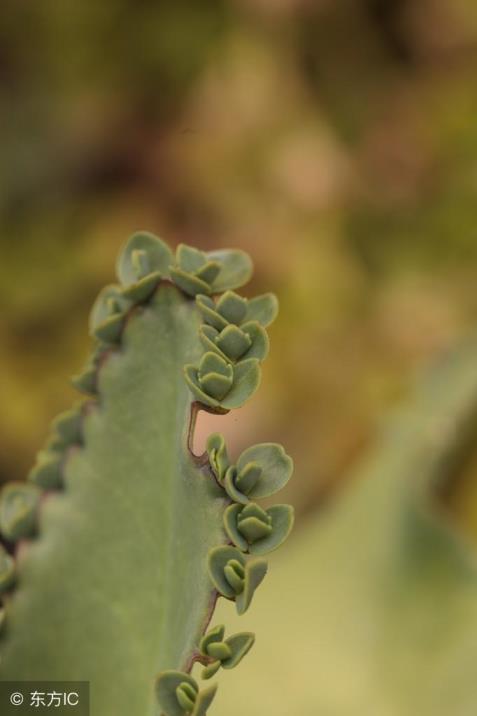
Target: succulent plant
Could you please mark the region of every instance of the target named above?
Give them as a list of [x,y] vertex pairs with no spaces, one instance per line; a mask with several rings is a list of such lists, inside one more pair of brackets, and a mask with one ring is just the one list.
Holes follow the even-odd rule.
[[2,596],[0,647],[0,675],[3,680],[90,680],[93,716],[204,716],[214,697],[216,685],[201,688],[191,672],[195,663],[202,664],[204,679],[237,665],[251,648],[255,635],[241,631],[225,639],[223,625],[208,630],[218,596],[234,601],[239,614],[245,613],[268,568],[262,555],[283,543],[293,524],[293,509],[283,505],[262,509],[255,501],[279,490],[291,476],[292,462],[280,446],[267,442],[247,449],[231,464],[223,437],[211,435],[204,456],[192,451],[195,420],[200,409],[222,414],[245,403],[259,386],[261,365],[270,348],[265,327],[277,316],[277,300],[271,293],[248,301],[234,292],[250,278],[252,267],[249,257],[239,250],[203,252],[181,244],[174,255],[162,240],[144,231],[131,236],[117,262],[118,283],[102,289],[92,309],[89,327],[94,344],[90,359],[72,382],[86,397],[55,420],[48,439],[25,483],[6,484],[0,497],[0,531],[5,543],[0,549],[0,592]]
[[243,658],[253,646],[256,636],[252,633],[239,633],[224,639],[225,629],[224,625],[219,625],[207,633],[202,639],[200,643],[200,660],[206,665],[202,673],[203,678],[207,679],[213,676],[220,667],[227,669],[234,668]]

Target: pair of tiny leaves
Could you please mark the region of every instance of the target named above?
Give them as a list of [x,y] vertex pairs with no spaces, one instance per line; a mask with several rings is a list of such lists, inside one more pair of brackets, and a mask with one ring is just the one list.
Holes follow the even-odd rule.
[[33,535],[37,526],[37,510],[41,493],[40,489],[36,485],[22,482],[10,482],[3,487],[0,497],[0,532],[5,539],[11,542],[15,542],[19,540]]
[[202,673],[202,678],[207,679],[213,677],[220,667],[227,669],[233,668],[239,664],[244,657],[251,649],[255,640],[255,635],[250,632],[240,632],[224,640],[225,628],[222,624],[210,630],[201,640],[199,648],[202,655],[209,660]]
[[[94,347],[91,355],[88,359],[86,364],[81,373],[73,376],[71,382],[77,390],[88,395],[93,395],[97,394],[97,379],[99,366],[101,361],[110,349],[110,345],[106,341],[102,342],[101,341]],[[119,339],[124,324],[125,316],[122,316],[114,343]],[[93,308],[93,312],[96,305],[101,299],[101,293]],[[101,324],[99,324],[98,328],[101,333]],[[92,321],[90,315],[90,322]]]
[[184,366],[185,379],[192,393],[200,403],[216,408],[220,407],[226,410],[237,408],[244,404],[258,388],[260,381],[260,364],[258,360],[253,358],[242,361],[234,366],[225,360],[215,352],[205,352],[198,366],[188,364]]
[[217,689],[217,685],[212,685],[206,689],[200,690],[196,680],[191,676],[183,672],[172,670],[167,670],[160,673],[156,681],[156,697],[163,714],[167,716],[204,716],[213,700]]
[[284,504],[280,505],[275,505],[265,510],[253,501],[244,506],[236,503],[229,506],[224,512],[224,527],[227,534],[232,543],[243,552],[248,552],[255,555],[262,555],[277,549],[287,538],[293,528],[294,518],[294,511],[292,506]]
[[212,470],[232,500],[237,503],[246,504],[252,499],[259,499],[273,495],[287,484],[293,472],[293,461],[286,453],[281,445],[274,443],[262,443],[251,447],[242,452],[235,465],[230,463],[223,434],[214,433],[208,437],[206,448]]
[[52,435],[45,449],[39,452],[36,462],[28,476],[28,480],[43,489],[57,489],[63,485],[62,468],[65,452],[71,445],[82,444],[83,440],[82,428],[85,403],[80,403],[71,409],[59,415],[52,424]]
[[267,572],[268,566],[266,561],[262,559],[246,559],[243,553],[233,546],[222,546],[211,549],[208,556],[208,566],[210,578],[218,592],[226,598],[235,601],[237,613],[241,616],[249,607],[256,589],[262,582]]

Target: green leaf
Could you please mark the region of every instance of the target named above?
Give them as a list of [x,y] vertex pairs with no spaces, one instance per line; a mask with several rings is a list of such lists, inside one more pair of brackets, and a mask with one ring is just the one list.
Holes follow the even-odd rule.
[[269,349],[269,340],[265,330],[256,322],[249,322],[239,327],[230,324],[220,331],[210,325],[203,324],[199,331],[199,336],[206,351],[214,351],[224,358],[233,362],[250,358],[255,358],[262,362],[267,357]]
[[240,532],[237,525],[237,519],[242,508],[242,504],[231,504],[226,510],[224,514],[224,528],[229,538],[233,544],[243,552],[248,552],[249,544],[247,540]]
[[164,712],[165,716],[184,716],[185,710],[181,707],[177,697],[177,691],[181,686],[185,684],[192,688],[196,695],[198,692],[198,686],[196,681],[188,674],[173,670],[165,670],[159,676],[156,681],[156,690],[157,700],[161,708]]
[[250,348],[252,344],[252,341],[248,335],[237,326],[231,324],[224,329],[221,333],[217,335],[216,341],[216,345],[220,350],[224,354],[230,359],[237,360],[245,354]]
[[82,409],[82,403],[80,405],[62,413],[52,422],[52,429],[56,434],[57,446],[66,447],[73,444],[80,444],[83,438],[82,431],[82,424],[83,420]]
[[251,601],[256,590],[263,580],[265,578],[268,568],[267,562],[262,559],[253,559],[246,562],[245,569],[244,589],[236,598],[236,608],[239,615],[245,613],[250,605]]
[[203,376],[209,373],[217,373],[229,378],[232,380],[234,372],[232,366],[214,352],[207,352],[202,357],[199,364],[199,376]]
[[253,272],[253,265],[249,255],[240,250],[234,249],[223,249],[207,252],[207,258],[212,261],[218,261],[221,265],[221,269],[219,274],[212,285],[212,292],[217,293],[241,287],[249,281]]
[[35,485],[31,484],[16,482],[10,482],[3,486],[0,497],[0,531],[7,540],[13,541],[30,536],[35,531],[36,525],[36,513],[40,495],[40,491]]
[[[312,514],[276,558],[276,569],[261,587],[261,596],[246,619],[249,629],[259,629],[262,649],[251,653],[241,666],[239,683],[231,681],[217,699],[216,710],[228,716],[269,713],[279,716],[294,714],[332,714],[336,716],[469,716],[475,712],[477,645],[477,587],[476,544],[462,533],[437,499],[443,484],[450,490],[463,465],[474,459],[477,399],[477,340],[473,340],[459,352],[452,352],[438,365],[419,390],[416,398],[381,429],[377,446],[346,484],[313,519]],[[217,619],[227,614],[229,626],[237,628],[241,621],[229,618],[229,610],[219,607]],[[284,619],[283,603],[288,611]]]
[[[168,269],[173,259],[172,253],[169,247],[159,238],[148,232],[139,232],[132,235],[128,240],[119,256],[117,264],[117,275],[122,285],[126,287],[135,285],[139,279],[142,279],[149,274],[157,273],[161,276],[168,277],[169,273]],[[138,270],[139,267],[133,259],[134,253],[139,251],[144,252],[147,266],[143,263],[143,271]],[[157,284],[157,276],[155,276],[155,280]]]
[[[260,465],[255,462],[248,462],[238,475],[237,467],[234,468],[233,481],[235,488],[244,495],[248,496],[255,487],[262,475],[263,471]],[[237,499],[238,503],[243,500]]]
[[231,657],[232,653],[229,647],[226,643],[222,642],[214,642],[209,644],[208,651],[209,655],[213,658],[222,661],[227,659]]
[[211,678],[217,673],[221,666],[221,661],[217,660],[212,662],[205,667],[202,671],[201,675],[204,680]]
[[190,296],[195,296],[201,294],[211,294],[211,285],[220,273],[221,269],[221,265],[218,261],[208,260],[206,254],[200,250],[187,246],[183,244],[179,244],[176,253],[176,266],[171,267],[170,272],[172,278],[177,285]]
[[45,450],[38,453],[36,463],[28,475],[28,480],[40,487],[47,490],[61,487],[63,483],[63,477],[61,468],[64,457],[63,454],[55,451]]
[[272,323],[277,317],[279,308],[277,297],[272,293],[267,293],[249,300],[248,303],[246,318],[247,321],[256,321],[264,327],[266,327]]
[[[96,714],[127,716],[158,713],[152,686],[159,671],[184,668],[194,652],[209,614],[214,592],[207,573],[208,550],[225,542],[221,520],[227,499],[207,468],[188,451],[189,427],[193,399],[183,377],[182,367],[187,361],[198,362],[203,351],[197,334],[201,321],[197,307],[174,286],[163,281],[147,305],[138,307],[127,322],[119,350],[110,350],[101,365],[98,378],[100,402],[85,411],[82,426],[84,445],[62,454],[47,455],[35,471],[37,477],[48,467],[64,480],[64,492],[50,494],[41,506],[39,537],[26,549],[18,566],[18,590],[7,603],[7,628],[0,641],[3,680],[90,680]],[[196,700],[193,714],[202,714],[214,693],[207,691]]]
[[101,323],[94,332],[94,337],[103,342],[109,344],[118,344],[126,321],[126,316],[123,314],[115,314],[110,317]]
[[244,589],[245,572],[245,566],[237,559],[232,559],[224,566],[224,574],[228,583],[230,584],[234,591],[235,595],[239,595]]
[[190,716],[205,716],[209,707],[214,699],[216,694],[217,689],[217,685],[214,684],[206,689],[200,690],[196,700],[195,707]]
[[176,263],[181,270],[188,273],[194,274],[206,265],[207,259],[205,253],[198,249],[186,245],[181,243],[177,246],[176,253]]
[[196,303],[206,323],[213,327],[218,331],[221,331],[229,325],[227,320],[216,311],[215,301],[206,295],[198,294],[196,297]]
[[224,546],[210,550],[208,560],[210,577],[215,587],[220,594],[228,599],[235,599],[237,614],[242,614],[248,609],[255,591],[265,577],[267,570],[267,562],[260,559],[246,560],[243,554],[234,547]]
[[266,497],[275,493],[281,489],[286,485],[292,474],[293,470],[293,461],[286,453],[281,445],[274,443],[262,443],[249,448],[242,453],[237,462],[237,467],[239,474],[244,471],[249,463],[259,466],[263,470],[260,478],[255,485],[247,494],[248,496],[256,499]]
[[[7,541],[35,538],[19,545],[14,558],[0,546],[0,591],[12,591],[0,604],[0,624],[7,621],[0,640],[1,678],[12,681],[89,681],[96,713],[110,715],[178,716],[204,716],[214,697],[216,685],[201,691],[190,673],[195,662],[203,663],[203,678],[210,678],[222,665],[228,669],[238,664],[254,643],[253,633],[237,633],[225,640],[221,625],[201,638],[217,602],[217,590],[234,601],[239,615],[246,611],[268,568],[264,560],[245,557],[236,547],[228,546],[222,516],[228,503],[225,476],[233,469],[232,489],[252,492],[262,477],[262,466],[249,461],[241,471],[230,465],[222,436],[210,437],[206,455],[192,453],[197,413],[202,407],[220,415],[245,403],[260,383],[260,362],[268,352],[268,337],[260,324],[268,309],[257,304],[259,320],[250,319],[248,301],[232,291],[251,276],[251,260],[239,250],[204,252],[180,244],[174,266],[170,249],[153,235],[142,232],[130,237],[116,265],[121,285],[111,285],[100,293],[90,316],[90,332],[96,340],[94,352],[74,384],[95,398],[58,416],[26,484],[10,484],[0,497],[0,530]],[[248,504],[237,516],[237,528],[249,545],[261,543],[273,533],[272,517],[255,504]]]
[[172,279],[177,286],[189,296],[194,297],[200,294],[206,294],[210,293],[210,288],[208,283],[200,278],[175,267],[170,267],[170,274]]
[[242,534],[246,537],[247,541],[251,544],[270,534],[272,530],[271,519],[265,510],[260,507],[257,503],[250,502],[245,507],[241,507],[237,516],[238,528]]
[[240,407],[253,395],[258,388],[260,383],[260,363],[255,359],[248,359],[237,364],[234,369],[234,374],[233,383],[229,391],[221,403],[222,408],[231,409]]
[[238,665],[251,648],[255,640],[255,634],[248,632],[242,632],[234,635],[223,641],[224,631],[224,626],[219,626],[212,630],[202,639],[200,647],[201,654],[214,660],[206,666],[202,673],[204,680],[212,677],[222,665],[225,669],[231,669]]
[[288,505],[276,505],[265,511],[254,503],[248,503],[245,507],[240,504],[229,505],[224,514],[224,528],[231,541],[243,552],[249,552],[256,555],[267,553],[275,549],[283,543],[288,536],[293,526],[293,508]]
[[[184,365],[184,373],[188,386],[199,402],[212,407],[221,407],[228,410],[239,407],[251,397],[258,387],[260,382],[260,369],[258,361],[254,359],[243,361],[234,367],[226,363],[216,354],[209,352],[203,358],[198,369],[192,364]],[[225,377],[225,381],[219,380],[221,374]],[[215,369],[216,373],[207,373]],[[214,377],[209,379],[209,375]]]
[[245,508],[240,504],[229,505],[224,514],[224,527],[228,536],[235,546],[244,552],[249,552],[255,555],[262,555],[277,549],[287,538],[293,528],[294,518],[294,509],[289,505],[275,505],[265,511],[267,522],[260,516],[246,511],[250,508],[259,506],[249,502]]
[[217,312],[229,323],[239,326],[242,322],[247,312],[247,299],[239,295],[232,291],[227,291],[217,300],[215,308]]
[[249,548],[250,553],[256,555],[262,555],[270,552],[276,549],[282,545],[288,537],[293,528],[294,520],[294,510],[292,506],[288,505],[275,505],[267,509],[267,513],[271,519],[272,530],[270,534],[252,543]]
[[218,480],[222,480],[230,463],[227,452],[224,436],[215,432],[207,438],[206,448],[211,466]]
[[197,272],[196,276],[206,282],[210,286],[220,271],[220,263],[216,262],[209,261],[200,268]]
[[206,351],[210,351],[215,352],[227,361],[228,356],[219,348],[216,342],[220,335],[220,331],[207,324],[202,324],[199,330],[199,336],[201,340],[203,346]]
[[201,639],[199,647],[200,652],[204,655],[208,656],[208,647],[211,643],[223,641],[224,634],[225,634],[225,625],[218,625],[212,629]]
[[[268,354],[269,346],[268,337],[263,327],[269,324],[274,318],[278,310],[278,303],[276,297],[272,294],[267,294],[248,301],[230,291],[215,303],[209,296],[200,295],[196,297],[197,304],[207,325],[202,328],[202,339],[207,348],[213,348],[233,359],[256,358],[263,361]],[[226,345],[222,344],[229,334],[234,336],[246,334],[252,343],[246,352],[240,354],[234,345],[233,352],[229,353]],[[240,326],[240,333],[236,330]],[[215,329],[216,333],[210,329]]]
[[226,639],[226,643],[229,647],[231,651],[231,656],[226,660],[222,662],[223,668],[228,669],[235,668],[242,660],[252,647],[255,641],[255,635],[250,632],[241,632]]
[[236,593],[225,576],[225,569],[228,563],[232,560],[236,560],[245,566],[245,557],[234,547],[224,546],[213,548],[209,553],[208,559],[209,573],[211,579],[218,592],[228,599],[233,599]]
[[187,384],[193,395],[202,404],[212,407],[219,407],[220,404],[219,400],[205,392],[200,383],[197,368],[191,364],[186,364],[184,367],[184,376]]
[[97,396],[97,379],[98,367],[105,358],[108,352],[112,349],[110,346],[103,344],[98,344],[93,351],[92,355],[88,360],[84,369],[83,372],[73,377],[71,381],[74,386],[81,392],[91,396]]
[[223,399],[226,396],[232,385],[232,377],[225,376],[218,373],[209,373],[202,378],[199,375],[199,381],[202,388],[206,394],[211,396],[215,399],[219,401]]
[[197,696],[197,690],[188,683],[182,682],[177,688],[175,693],[179,705],[183,711],[188,713],[193,711],[194,707]]
[[[123,297],[120,286],[113,284],[102,289],[97,298],[90,313],[89,324],[90,335],[100,338],[102,334],[113,334],[113,341],[109,337],[102,339],[106,342],[115,342],[121,330],[126,312],[132,304]],[[119,326],[116,331],[113,327]]]
[[158,702],[165,716],[185,716],[185,714],[190,714],[190,716],[205,716],[205,715],[215,696],[218,687],[214,685],[200,691],[199,692],[197,682],[188,674],[176,671],[169,670],[162,673],[158,678],[156,682],[156,693]]
[[251,488],[257,482],[261,475],[261,468],[253,463],[249,463],[241,474],[241,482],[239,487],[237,484],[237,470],[236,466],[232,465],[226,470],[223,482],[223,486],[232,501],[245,505],[250,501],[247,492],[247,488]]
[[161,272],[155,271],[142,278],[130,285],[123,288],[122,293],[123,296],[135,304],[144,302],[148,299],[156,289],[163,276]]
[[248,335],[251,341],[251,347],[242,358],[256,358],[260,361],[265,360],[268,355],[269,349],[269,339],[267,333],[261,325],[256,321],[248,321],[241,326],[241,330]]
[[80,374],[72,376],[71,381],[72,385],[79,391],[88,395],[96,395],[97,391],[97,366],[89,360],[86,366]]

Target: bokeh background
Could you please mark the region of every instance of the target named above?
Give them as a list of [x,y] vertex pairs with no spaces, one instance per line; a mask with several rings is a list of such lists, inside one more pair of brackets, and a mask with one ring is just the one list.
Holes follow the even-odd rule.
[[183,241],[207,249],[229,246],[248,250],[257,268],[247,295],[273,289],[280,297],[281,313],[271,332],[272,348],[259,398],[228,420],[225,429],[236,451],[251,441],[282,440],[296,461],[296,476],[285,497],[296,505],[299,526],[347,475],[375,440],[382,417],[407,394],[418,371],[477,325],[477,4],[471,0],[213,0],[162,2],[158,0],[2,0],[0,11],[0,396],[0,480],[23,478],[46,435],[49,420],[75,398],[67,378],[80,368],[88,352],[87,313],[100,287],[112,280],[115,255],[129,234],[138,229],[152,230],[173,245]]
[[86,316],[98,289],[113,278],[113,263],[119,247],[132,231],[145,227],[174,244],[182,241],[208,249],[233,245],[251,252],[257,269],[250,293],[274,289],[281,300],[281,315],[272,331],[272,349],[259,402],[238,415],[230,432],[238,448],[252,436],[282,439],[296,458],[297,472],[291,497],[299,510],[312,510],[331,484],[342,478],[374,437],[379,417],[404,393],[417,369],[477,323],[477,5],[470,0],[243,0],[160,3],[156,0],[43,1],[3,0],[0,12],[0,306],[0,478],[22,478],[45,436],[49,419],[71,403],[74,394],[66,379],[80,367],[88,351]]

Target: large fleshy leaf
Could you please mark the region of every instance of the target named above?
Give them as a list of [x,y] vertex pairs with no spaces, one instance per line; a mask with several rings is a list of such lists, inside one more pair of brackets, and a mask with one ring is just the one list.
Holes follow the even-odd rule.
[[[91,404],[85,414],[82,433],[83,444],[69,450],[62,468],[65,478],[65,492],[48,495],[41,509],[39,537],[21,550],[17,589],[7,605],[7,629],[1,641],[1,679],[90,680],[95,716],[157,716],[153,684],[157,673],[165,669],[184,669],[207,621],[214,595],[207,571],[207,552],[224,541],[222,515],[225,503],[223,494],[208,470],[200,466],[188,450],[188,430],[192,397],[183,377],[182,364],[200,359],[202,351],[198,331],[201,320],[197,306],[171,285],[162,282],[149,305],[137,308],[127,323],[119,348],[110,352],[99,372],[100,404]],[[38,468],[49,474],[58,468],[53,452]],[[204,692],[196,706],[198,714],[204,712],[213,692]]]
[[[477,548],[457,532],[436,501],[437,486],[452,479],[475,442],[475,417],[477,406],[477,341],[450,357],[431,375],[414,404],[385,426],[380,446],[359,471],[349,488],[287,545],[280,564],[266,582],[247,622],[260,629],[262,650],[253,651],[241,667],[241,683],[233,683],[217,697],[217,711],[232,716],[272,713],[276,716],[325,714],[331,716],[473,716],[477,698]],[[227,618],[230,628],[238,627],[240,621],[230,622],[231,608],[220,607],[217,619]]]

